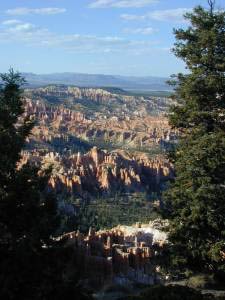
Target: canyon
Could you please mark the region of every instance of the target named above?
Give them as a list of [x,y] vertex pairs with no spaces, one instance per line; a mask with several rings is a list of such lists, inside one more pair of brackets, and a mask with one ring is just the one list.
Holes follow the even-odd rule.
[[147,97],[113,93],[103,89],[83,88],[53,85],[35,89],[25,90],[24,98],[25,108],[24,117],[32,116],[35,120],[35,125],[27,141],[27,147],[23,152],[21,164],[31,161],[39,166],[52,166],[53,171],[49,183],[49,187],[57,192],[72,195],[77,195],[85,198],[103,193],[124,192],[159,192],[165,182],[173,177],[173,167],[165,157],[164,153],[171,143],[176,141],[177,132],[170,128],[166,115],[169,107],[175,102],[169,98]]
[[127,192],[140,192],[145,190],[150,191],[159,191],[162,184],[173,176],[172,165],[162,157],[149,158],[146,154],[131,154],[123,150],[112,151],[110,152],[93,147],[90,151],[85,154],[80,153],[69,155],[52,152],[41,155],[39,151],[23,151],[22,156],[21,165],[30,161],[39,166],[52,167],[52,174],[49,180],[49,187],[58,193],[63,193],[75,194],[84,197],[98,195],[99,193]]
[[41,88],[26,92],[26,108],[27,114],[34,114],[39,123],[35,128],[35,136],[45,142],[54,142],[55,139],[59,139],[64,142],[74,136],[91,143],[95,145],[100,145],[117,148],[145,150],[156,147],[156,148],[176,139],[176,132],[170,128],[165,114],[169,106],[173,104],[173,100],[167,98],[145,97],[130,96],[118,94],[113,94],[105,90],[99,89],[88,89],[72,87],[61,87],[49,86],[51,87]]

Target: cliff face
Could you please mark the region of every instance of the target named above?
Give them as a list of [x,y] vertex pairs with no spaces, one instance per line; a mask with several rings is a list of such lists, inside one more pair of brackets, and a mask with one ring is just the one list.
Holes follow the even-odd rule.
[[[159,191],[164,181],[172,176],[172,166],[161,155],[151,158],[146,153],[155,149],[160,153],[172,141],[176,139],[176,132],[170,128],[165,113],[172,100],[167,98],[142,97],[114,94],[102,89],[93,89],[62,86],[48,86],[48,87],[25,91],[25,116],[33,115],[37,121],[32,133],[27,141],[27,150],[23,154],[22,163],[31,160],[40,165],[53,165],[53,173],[49,182],[49,187],[60,193],[76,194],[82,196],[93,196],[99,193],[132,192],[148,191],[153,192]],[[100,148],[109,149],[104,151],[92,146],[96,145]]]
[[[117,108],[111,112],[109,111],[103,112],[99,111],[91,114],[88,112],[82,112],[82,110],[69,109],[62,105],[55,106],[46,104],[43,100],[33,101],[27,97],[26,102],[26,115],[34,115],[38,122],[33,131],[35,140],[44,143],[52,143],[57,140],[62,144],[68,142],[73,137],[79,138],[85,141],[100,145],[116,148],[121,147],[125,149],[148,150],[157,147],[165,148],[166,144],[176,139],[176,132],[170,128],[167,118],[160,114],[154,116],[147,113],[147,109],[141,101],[139,104],[132,103],[138,110],[130,110],[129,114],[123,110],[123,105],[116,106]],[[106,101],[107,105],[111,102],[107,102],[108,96],[100,97],[96,92],[92,95],[89,90],[88,96],[95,101]],[[122,100],[126,101],[126,98],[131,96],[124,96]],[[117,109],[121,109],[118,114]],[[79,97],[79,92],[76,96]]]
[[165,111],[165,110],[169,103],[173,102],[172,100],[164,97],[137,96],[133,96],[124,94],[116,94],[100,88],[81,88],[72,86],[58,85],[51,85],[46,87],[30,90],[26,90],[26,94],[29,96],[32,96],[32,98],[39,99],[43,98],[52,103],[79,103],[80,99],[84,103],[86,99],[99,104],[104,104],[108,106],[108,104],[124,105],[123,110],[126,110],[126,104],[129,109],[129,113],[132,111],[136,111],[137,107],[134,106],[131,110],[129,106],[131,104],[135,104],[143,106],[149,111],[157,110],[158,111]]
[[171,164],[161,157],[151,159],[144,155],[137,154],[133,156],[123,151],[118,151],[107,152],[94,147],[87,153],[83,155],[79,153],[68,156],[63,156],[58,153],[51,153],[41,156],[39,152],[24,152],[21,163],[25,163],[28,159],[36,163],[44,166],[53,165],[53,173],[49,181],[49,186],[57,192],[67,192],[71,194],[76,194],[81,196],[94,195],[104,192],[108,193],[113,192],[136,192],[148,190],[157,191],[160,189],[160,185],[167,179],[171,177],[173,172]]
[[[155,228],[153,223],[161,223],[161,220],[156,220],[147,224],[139,224],[131,226],[118,226],[109,230],[96,231],[92,228],[89,229],[89,233],[86,235],[79,232],[71,232],[58,237],[57,240],[64,240],[67,247],[72,247],[76,254],[77,259],[82,268],[79,274],[83,274],[85,279],[91,283],[96,287],[100,283],[102,285],[114,282],[120,278],[126,278],[130,281],[147,285],[155,284],[158,261],[168,242],[166,233],[160,228]],[[81,257],[80,253],[84,254]],[[166,225],[169,223],[165,221]]]

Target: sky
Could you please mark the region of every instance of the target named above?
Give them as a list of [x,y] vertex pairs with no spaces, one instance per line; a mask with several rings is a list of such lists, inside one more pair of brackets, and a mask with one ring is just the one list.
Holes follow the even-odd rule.
[[[5,72],[11,67],[21,72],[30,72],[42,74],[61,72],[139,76],[168,76],[175,73],[184,71],[185,67],[182,61],[178,60],[171,51],[174,41],[173,29],[188,26],[182,15],[197,5],[207,6],[207,0],[6,0],[0,0],[0,72]],[[225,8],[224,0],[217,0],[217,8]]]

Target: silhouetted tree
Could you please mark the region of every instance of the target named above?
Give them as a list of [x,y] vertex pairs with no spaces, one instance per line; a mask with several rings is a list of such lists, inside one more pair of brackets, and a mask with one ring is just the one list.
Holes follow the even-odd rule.
[[[42,171],[28,164],[21,167],[18,166],[21,151],[32,128],[34,123],[31,117],[23,118],[24,111],[21,86],[24,82],[23,78],[12,70],[7,74],[1,75],[2,83],[0,90],[0,258],[0,298],[5,300],[10,299],[68,299],[77,296],[77,299],[88,299],[80,290],[76,288],[76,278],[67,277],[67,267],[73,256],[73,249],[65,248],[60,243],[55,241],[52,237],[59,224],[59,220],[56,202],[54,196],[47,191],[47,183],[49,176],[49,171]],[[74,271],[76,267],[74,264]]]

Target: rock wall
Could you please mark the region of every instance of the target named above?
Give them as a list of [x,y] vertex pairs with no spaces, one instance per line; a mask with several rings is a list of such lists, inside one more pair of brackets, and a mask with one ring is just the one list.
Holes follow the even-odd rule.
[[71,194],[75,194],[83,196],[87,194],[94,195],[100,193],[123,192],[138,192],[147,190],[158,191],[162,183],[173,176],[173,169],[171,164],[162,157],[156,157],[152,159],[142,154],[131,155],[123,151],[115,151],[109,152],[93,147],[88,153],[84,154],[79,153],[67,156],[51,152],[42,156],[40,152],[36,151],[31,152],[25,151],[23,153],[21,164],[25,163],[30,160],[37,164],[41,164],[44,166],[53,165],[53,172],[48,185],[57,192],[61,192],[66,191]]
[[[34,114],[38,122],[33,132],[37,141],[50,142],[57,138],[63,140],[67,139],[71,136],[75,136],[87,141],[101,143],[105,143],[115,147],[122,146],[128,149],[132,148],[145,149],[151,148],[157,146],[163,146],[167,143],[176,139],[176,132],[170,128],[167,118],[163,116],[167,108],[160,106],[162,99],[146,99],[143,97],[123,96],[115,95],[100,89],[81,89],[73,87],[64,88],[58,87],[52,87],[42,88],[29,92],[26,99],[26,115]],[[96,103],[96,109],[91,111],[88,104],[86,109],[82,108],[83,101],[88,101]],[[46,104],[49,97],[54,98],[54,105]],[[65,98],[67,100],[57,103],[58,98],[61,100]],[[155,115],[151,115],[154,110],[159,112]],[[77,105],[78,100],[81,106]],[[70,109],[64,107],[72,107]]]

